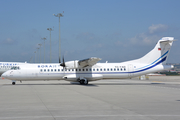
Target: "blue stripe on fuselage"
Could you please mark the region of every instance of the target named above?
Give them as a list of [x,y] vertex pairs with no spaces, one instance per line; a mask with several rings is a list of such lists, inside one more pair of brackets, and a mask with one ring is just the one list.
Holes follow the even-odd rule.
[[141,70],[130,72],[127,73],[134,73],[144,71],[154,67],[163,62],[166,60],[167,56],[165,57],[161,60],[155,64],[147,68]]
[[139,68],[136,69],[136,70],[144,68],[150,66],[156,62],[167,54],[169,51],[168,51],[165,53],[160,57],[156,60],[150,64],[146,66]]

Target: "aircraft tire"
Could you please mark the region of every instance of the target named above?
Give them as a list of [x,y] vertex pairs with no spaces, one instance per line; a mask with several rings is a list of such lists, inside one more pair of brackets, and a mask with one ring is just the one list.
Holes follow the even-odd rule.
[[80,80],[80,82],[79,80],[80,84],[84,84],[84,80]]
[[81,84],[87,85],[88,84],[88,80],[81,79],[79,82]]
[[88,85],[88,79],[86,83],[83,84]]
[[12,81],[12,85],[15,85],[17,83],[13,82]]

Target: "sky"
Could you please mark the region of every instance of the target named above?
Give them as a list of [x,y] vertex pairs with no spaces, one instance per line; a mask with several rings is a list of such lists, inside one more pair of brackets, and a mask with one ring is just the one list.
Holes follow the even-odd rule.
[[[143,56],[151,50],[153,49],[158,40],[164,37],[173,37],[178,41],[174,41],[167,63],[180,63],[180,14],[179,16],[180,8],[180,0],[0,0],[0,61],[3,62],[44,62],[44,55],[45,57],[45,62],[50,63],[50,32],[46,28],[52,28],[51,34],[52,62],[57,64],[59,53],[59,18],[52,15],[55,14],[62,13],[63,17],[60,18],[61,42],[61,58],[64,56],[65,61],[78,60],[84,59],[92,57],[97,57],[103,59],[99,62],[122,62],[139,58]],[[47,38],[44,45],[43,37]],[[42,44],[39,50],[36,49],[40,46],[37,44]]]

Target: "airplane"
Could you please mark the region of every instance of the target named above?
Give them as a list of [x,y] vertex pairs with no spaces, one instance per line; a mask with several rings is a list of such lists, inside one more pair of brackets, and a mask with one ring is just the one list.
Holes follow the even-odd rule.
[[26,63],[16,62],[0,62],[0,76],[5,72],[9,70],[13,67],[18,66],[22,64],[28,64],[25,62]]
[[14,85],[16,80],[17,81],[40,80],[64,80],[72,82],[80,82],[78,83],[87,85],[89,83],[88,82],[105,79],[119,79],[130,78],[143,75],[150,73],[166,70],[173,68],[173,66],[171,65],[166,65],[166,61],[167,61],[171,46],[172,46],[174,39],[173,37],[164,37],[159,40],[154,48],[148,53],[142,57],[138,59],[128,61],[120,63],[97,63],[97,62],[102,59],[96,57],[92,57],[87,59],[81,60],[76,60],[72,61],[64,62],[64,57],[62,63],[46,64],[26,64],[14,67],[10,70],[9,70],[2,74],[3,77],[10,80],[13,80],[12,83]]

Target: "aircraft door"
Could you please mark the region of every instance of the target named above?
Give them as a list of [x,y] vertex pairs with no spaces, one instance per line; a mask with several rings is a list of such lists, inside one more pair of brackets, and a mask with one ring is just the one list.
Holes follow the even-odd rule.
[[35,69],[31,74],[32,74],[31,78],[33,78],[33,79],[38,77],[38,73]]
[[129,77],[133,77],[134,73],[133,72],[134,68],[132,64],[129,64],[128,67],[128,75]]

